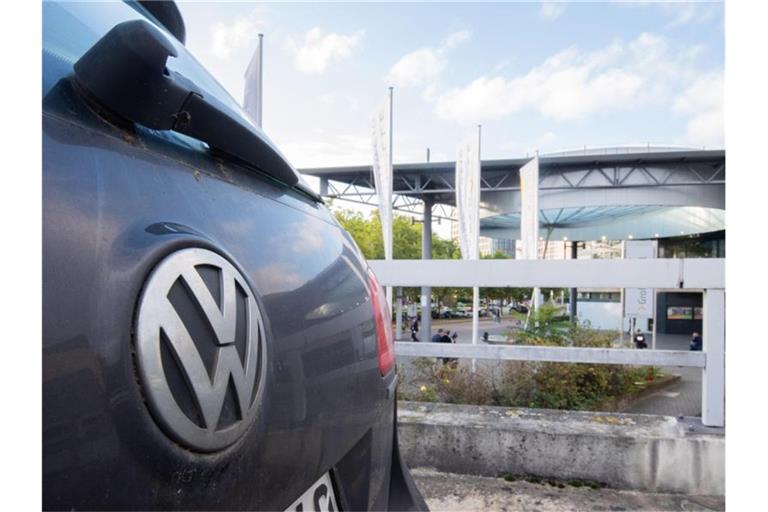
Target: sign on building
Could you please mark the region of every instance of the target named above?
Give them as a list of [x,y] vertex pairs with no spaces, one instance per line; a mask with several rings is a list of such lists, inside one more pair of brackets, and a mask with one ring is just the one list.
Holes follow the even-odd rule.
[[[624,291],[624,316],[629,317],[649,319],[654,318],[655,296],[654,290],[649,288],[626,288]],[[624,259],[651,259],[656,258],[657,250],[657,242],[652,240],[647,241],[624,241]]]
[[521,233],[522,255],[522,259],[538,259],[539,228],[539,207],[538,202],[539,168],[539,160],[537,156],[520,168],[521,221]]

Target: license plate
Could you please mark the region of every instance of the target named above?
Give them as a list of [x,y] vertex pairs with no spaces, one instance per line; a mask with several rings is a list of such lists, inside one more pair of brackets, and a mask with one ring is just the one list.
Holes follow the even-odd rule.
[[286,510],[286,512],[336,512],[339,510],[330,476],[330,473],[326,473],[318,480],[299,498],[289,507]]

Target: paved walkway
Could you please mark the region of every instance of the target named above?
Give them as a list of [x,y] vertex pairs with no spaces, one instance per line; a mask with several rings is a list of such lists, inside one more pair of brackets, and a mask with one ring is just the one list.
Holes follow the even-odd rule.
[[[702,375],[701,369],[680,367],[663,367],[662,371],[667,374],[681,376],[681,380],[674,384],[664,389],[651,394],[634,404],[626,411],[633,413],[654,414],[676,416],[701,417],[701,409]],[[661,350],[688,350],[690,337],[686,335],[679,335],[659,334],[656,349]]]
[[610,489],[593,489],[587,486],[576,487],[566,482],[554,482],[562,486],[521,481],[508,482],[501,478],[494,478],[443,473],[430,469],[417,468],[411,471],[430,509],[442,511],[483,511],[494,510],[556,512],[567,511],[714,511],[725,510],[725,498],[720,496],[694,496],[678,494],[666,494]]

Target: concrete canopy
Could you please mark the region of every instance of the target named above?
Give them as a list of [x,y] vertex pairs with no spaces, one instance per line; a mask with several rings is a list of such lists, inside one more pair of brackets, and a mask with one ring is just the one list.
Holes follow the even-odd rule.
[[[649,205],[633,206],[599,206],[540,209],[540,227],[542,236],[549,234],[551,240],[612,240],[660,238],[711,232],[725,229],[725,211],[714,208],[653,206]],[[514,212],[486,217],[481,220],[481,236],[505,239],[520,239],[520,212]]]
[[[551,228],[551,239],[587,240],[667,237],[716,231],[725,229],[725,151],[643,147],[639,148],[614,148],[547,155],[540,156],[539,202],[541,230],[544,236]],[[496,238],[518,239],[519,235],[520,196],[519,170],[530,158],[483,160],[481,175],[481,235]],[[421,213],[421,201],[428,197],[438,204],[453,205],[455,201],[455,162],[437,162],[433,163],[395,164],[394,171],[395,208],[413,213]],[[372,183],[370,165],[316,169],[301,169],[302,173],[321,178],[321,195],[371,204]]]

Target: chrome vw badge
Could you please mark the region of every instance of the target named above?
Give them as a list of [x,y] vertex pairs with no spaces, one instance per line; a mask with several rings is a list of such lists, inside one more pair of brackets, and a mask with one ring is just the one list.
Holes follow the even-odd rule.
[[227,260],[214,252],[199,248],[189,248],[172,253],[153,270],[146,284],[139,303],[136,334],[136,351],[138,371],[151,411],[164,430],[175,440],[193,450],[210,452],[225,448],[239,439],[250,425],[258,408],[262,387],[261,383],[265,361],[265,333],[261,315],[253,292],[239,271]]

